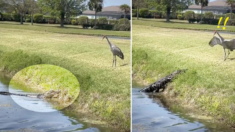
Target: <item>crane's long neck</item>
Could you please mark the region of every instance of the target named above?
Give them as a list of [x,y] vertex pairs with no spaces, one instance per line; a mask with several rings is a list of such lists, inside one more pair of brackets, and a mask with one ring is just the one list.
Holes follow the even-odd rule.
[[224,39],[218,32],[217,32],[218,35],[222,41],[223,43]]
[[108,43],[110,47],[110,49],[112,45],[108,38],[106,37]]

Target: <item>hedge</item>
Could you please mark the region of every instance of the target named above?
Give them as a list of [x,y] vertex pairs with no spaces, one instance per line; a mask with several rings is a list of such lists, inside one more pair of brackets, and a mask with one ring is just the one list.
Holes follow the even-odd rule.
[[41,14],[34,14],[33,17],[34,22],[38,23],[42,23],[43,21],[43,15]]
[[125,22],[124,21],[126,20],[126,24],[130,24],[129,20],[127,18],[123,19],[125,18],[120,18],[122,19],[119,19],[118,23],[120,24],[124,24]]
[[147,18],[149,14],[149,10],[147,8],[143,8],[139,10],[139,13],[140,17],[146,18],[146,16]]
[[99,24],[107,24],[108,22],[107,18],[103,17],[102,17],[98,19]]
[[195,18],[195,13],[192,11],[186,11],[184,15],[186,20],[190,19]]
[[177,14],[177,19],[182,20],[184,20],[184,16],[183,16],[179,14],[178,16]]
[[214,18],[214,14],[211,12],[205,12],[204,16],[206,17],[204,18],[212,18],[210,19]]
[[132,9],[132,17],[137,17],[137,9]]
[[3,20],[8,21],[12,21],[13,19],[11,15],[12,14],[6,13],[2,13],[3,19]]
[[78,23],[79,25],[88,24],[89,20],[89,18],[85,16],[82,16],[78,18]]

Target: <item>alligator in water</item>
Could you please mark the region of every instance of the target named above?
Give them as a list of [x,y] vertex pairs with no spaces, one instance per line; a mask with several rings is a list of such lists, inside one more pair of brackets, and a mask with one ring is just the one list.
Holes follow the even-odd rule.
[[163,78],[144,88],[145,89],[141,89],[140,92],[159,92],[160,89],[163,89],[163,92],[169,82],[171,82],[176,75],[182,73],[180,72],[184,72],[188,69],[184,69],[182,70],[178,70],[167,76],[166,76]]
[[60,90],[54,91],[56,90],[50,90],[42,94],[24,94],[12,93],[4,91],[0,91],[0,95],[11,95],[22,96],[36,98],[44,99],[45,97],[46,99],[53,98],[58,98],[60,93]]

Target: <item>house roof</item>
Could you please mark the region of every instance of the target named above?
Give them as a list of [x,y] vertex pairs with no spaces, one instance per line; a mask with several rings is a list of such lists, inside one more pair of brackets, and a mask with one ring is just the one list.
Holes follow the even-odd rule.
[[[115,15],[119,15],[124,13],[125,12],[121,10],[120,7],[121,6],[107,6],[109,7],[104,7],[101,12],[96,13],[99,15],[111,15],[109,14]],[[95,13],[95,11],[87,10],[83,12],[82,15],[94,15]]]

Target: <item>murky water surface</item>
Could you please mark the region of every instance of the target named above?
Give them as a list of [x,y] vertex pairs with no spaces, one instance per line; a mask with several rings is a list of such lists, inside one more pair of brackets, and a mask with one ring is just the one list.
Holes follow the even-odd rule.
[[[0,95],[0,130],[20,131],[24,132],[28,131],[33,132],[65,132],[63,131],[70,132],[76,131],[89,132],[103,132],[118,131],[111,128],[98,124],[93,124],[81,121],[79,114],[71,113],[69,111],[63,110],[58,111],[52,107],[47,102],[43,102],[42,100],[34,98],[22,97],[13,96],[14,100],[18,100],[18,103],[22,103],[26,106],[31,107],[31,109],[40,109],[45,112],[36,112],[29,110],[25,109],[14,102],[11,96],[4,95]],[[1,82],[0,85],[0,91],[8,91],[8,87],[6,84],[10,81],[1,76],[0,77]],[[13,88],[9,91],[24,93],[22,90],[18,90]],[[49,111],[55,111],[53,112],[47,112]]]
[[215,124],[214,124],[208,120],[209,121],[204,120],[202,121],[192,117],[188,116],[181,112],[176,110],[173,112],[166,108],[162,102],[162,101],[157,98],[152,98],[152,96],[141,92],[139,92],[140,88],[132,88],[132,132],[188,132],[186,131],[195,132],[231,132],[235,131],[235,130],[228,128],[224,128]]

